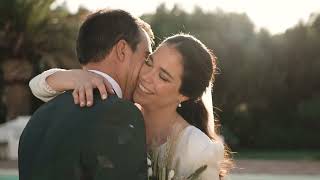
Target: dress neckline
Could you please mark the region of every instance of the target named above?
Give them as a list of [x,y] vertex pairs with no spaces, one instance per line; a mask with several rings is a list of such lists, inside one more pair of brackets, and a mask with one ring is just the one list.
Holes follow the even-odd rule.
[[[184,135],[182,134],[184,134],[188,131],[186,130],[195,126],[189,125],[187,126],[180,131],[177,136],[176,141]],[[160,149],[166,147],[170,141],[171,140],[167,140],[167,141],[160,145],[161,146],[159,146],[155,148]]]

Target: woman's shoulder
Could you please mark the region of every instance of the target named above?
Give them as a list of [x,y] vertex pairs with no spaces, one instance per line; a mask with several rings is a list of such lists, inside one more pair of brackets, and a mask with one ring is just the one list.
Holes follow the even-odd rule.
[[210,179],[218,179],[220,166],[219,163],[223,160],[224,156],[224,146],[222,142],[211,140],[207,135],[197,128],[193,126],[189,126],[183,130],[179,139],[178,140],[175,153],[174,162],[173,166],[176,168],[180,175],[190,175],[190,173],[194,172],[199,168],[203,166],[207,166],[207,171],[206,169],[201,177],[204,179],[208,179],[207,177],[212,177]]
[[222,142],[213,140],[211,139],[204,133],[199,129],[193,126],[187,126],[183,131],[179,140],[180,147],[181,146],[183,146],[193,153],[203,153],[207,151],[211,153],[214,152],[219,153],[219,154],[224,152],[224,146]]

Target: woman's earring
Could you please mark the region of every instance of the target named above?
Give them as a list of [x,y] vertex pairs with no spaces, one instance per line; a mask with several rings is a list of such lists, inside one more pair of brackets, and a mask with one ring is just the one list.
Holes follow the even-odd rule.
[[178,107],[181,107],[181,103],[180,104],[179,102]]

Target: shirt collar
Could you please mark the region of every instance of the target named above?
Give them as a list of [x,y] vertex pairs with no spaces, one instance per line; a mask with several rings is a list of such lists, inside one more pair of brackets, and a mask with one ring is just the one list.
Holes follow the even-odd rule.
[[94,70],[88,70],[94,73],[98,74],[102,76],[106,79],[107,79],[109,83],[110,83],[118,97],[121,98],[123,97],[122,91],[119,85],[112,77],[105,73],[100,71]]

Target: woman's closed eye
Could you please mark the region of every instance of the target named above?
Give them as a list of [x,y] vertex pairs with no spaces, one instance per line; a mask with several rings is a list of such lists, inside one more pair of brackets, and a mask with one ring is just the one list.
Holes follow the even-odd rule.
[[166,82],[169,82],[169,80],[166,76],[165,74],[164,76],[164,74],[160,72],[159,75],[160,79],[161,79]]

